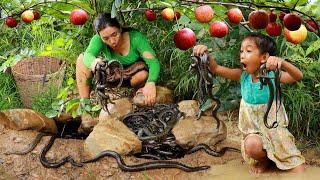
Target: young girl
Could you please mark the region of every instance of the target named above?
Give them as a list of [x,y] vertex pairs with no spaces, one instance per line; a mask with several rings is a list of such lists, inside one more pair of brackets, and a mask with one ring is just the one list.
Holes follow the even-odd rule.
[[[261,90],[258,74],[261,65],[265,63],[267,69],[272,70],[281,69],[280,78],[280,83],[293,83],[301,80],[303,75],[301,71],[296,67],[283,59],[275,56],[276,48],[275,42],[267,36],[260,34],[250,34],[242,41],[240,53],[240,61],[242,68],[233,69],[226,67],[217,64],[213,57],[209,56],[209,68],[211,72],[232,80],[240,81],[242,98],[239,111],[239,122],[238,126],[242,134],[241,148],[243,159],[252,166],[251,172],[256,173],[261,173],[266,171],[273,162],[279,169],[294,172],[302,172],[305,168],[305,159],[295,145],[294,138],[287,128],[288,124],[288,119],[283,104],[277,112],[276,103],[273,103],[267,119],[269,125],[277,119],[278,127],[269,129],[265,126],[263,117],[266,111],[269,95],[269,88],[265,85]],[[193,55],[200,56],[207,52],[207,46],[203,45],[196,45],[193,50]],[[268,73],[272,76],[274,74]]]

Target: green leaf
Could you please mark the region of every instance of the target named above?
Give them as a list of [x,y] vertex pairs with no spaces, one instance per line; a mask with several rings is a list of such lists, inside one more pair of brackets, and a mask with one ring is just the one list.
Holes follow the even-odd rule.
[[115,3],[113,3],[111,13],[111,18],[115,18],[117,14],[117,8],[115,7]]
[[91,111],[97,111],[101,110],[102,106],[101,108],[101,105],[97,104],[99,105],[94,105],[96,106],[92,107]]
[[49,111],[45,113],[45,117],[46,116],[50,118],[56,117],[58,115],[58,111],[54,110],[49,110]]
[[116,8],[119,9],[121,5],[121,0],[115,0],[114,3]]
[[69,77],[67,81],[67,85],[69,86],[73,85],[75,81],[74,80],[72,77]]
[[66,106],[66,111],[67,113],[74,108],[74,107],[79,106],[80,102],[79,103],[79,99],[73,99],[69,101]]
[[306,51],[306,54],[305,55],[307,56],[311,53],[316,51],[319,50],[320,46],[320,39],[316,40],[318,41],[313,42],[311,46],[310,45]]

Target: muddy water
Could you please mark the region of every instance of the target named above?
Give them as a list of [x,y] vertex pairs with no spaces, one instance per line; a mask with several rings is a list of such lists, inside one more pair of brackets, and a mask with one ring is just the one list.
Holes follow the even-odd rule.
[[227,163],[223,165],[212,165],[210,169],[202,179],[222,179],[226,180],[243,179],[253,179],[284,180],[289,180],[306,179],[310,180],[315,179],[319,179],[320,175],[320,168],[318,167],[308,167],[305,172],[301,173],[289,173],[281,171],[277,171],[260,174],[253,174],[249,173],[249,166],[245,164],[242,163],[241,160],[237,159],[237,160],[230,161]]

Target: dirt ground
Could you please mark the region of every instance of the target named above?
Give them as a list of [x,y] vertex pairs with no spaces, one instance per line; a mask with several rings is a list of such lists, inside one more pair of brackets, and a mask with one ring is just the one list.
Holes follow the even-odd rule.
[[[247,166],[243,162],[240,153],[234,152],[226,152],[223,157],[214,157],[200,151],[175,160],[191,166],[211,165],[210,169],[204,171],[188,173],[178,169],[160,169],[137,172],[123,172],[118,166],[115,160],[111,157],[105,157],[94,163],[87,164],[80,168],[74,167],[69,163],[57,169],[48,169],[42,166],[39,160],[39,155],[42,149],[49,139],[49,137],[44,137],[33,151],[25,155],[6,155],[3,153],[14,150],[20,150],[27,146],[36,135],[36,131],[14,131],[0,126],[0,179],[89,179],[176,179],[215,179],[212,177],[218,177],[214,171],[220,168],[223,173],[218,174],[222,175],[228,171],[221,165],[234,166],[236,170],[241,165],[247,170]],[[83,140],[67,139],[57,139],[46,157],[51,161],[59,160],[67,155],[71,155],[78,161],[87,157],[83,150]],[[223,116],[228,128],[228,138],[215,146],[219,149],[224,146],[239,147],[239,143],[240,133],[237,128],[236,113],[230,114],[230,113]],[[303,154],[307,160],[307,164],[313,167],[320,166],[320,153],[315,149],[308,148],[305,143],[300,143],[303,150]],[[139,159],[132,156],[124,157],[126,164],[135,164],[149,161],[151,160]],[[230,161],[234,164],[229,165]]]

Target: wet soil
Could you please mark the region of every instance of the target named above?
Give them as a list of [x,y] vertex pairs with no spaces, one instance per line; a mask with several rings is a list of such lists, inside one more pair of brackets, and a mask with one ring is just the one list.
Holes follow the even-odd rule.
[[[35,131],[14,131],[0,126],[0,179],[92,179],[157,179],[161,180],[170,179],[216,179],[220,178],[227,179],[238,179],[239,177],[250,178],[256,178],[256,175],[249,174],[249,167],[243,161],[240,153],[234,152],[226,152],[223,157],[214,157],[200,151],[175,160],[190,166],[194,166],[211,165],[210,169],[204,171],[188,173],[178,169],[160,169],[137,172],[123,172],[118,166],[114,158],[109,157],[105,157],[94,163],[87,164],[80,168],[74,167],[68,163],[56,169],[48,169],[42,166],[39,160],[39,155],[42,149],[48,141],[50,137],[44,137],[34,150],[25,155],[4,155],[5,152],[16,150],[21,150],[28,145],[37,134]],[[47,159],[51,161],[56,161],[68,155],[72,156],[78,161],[87,157],[83,149],[84,140],[68,139],[57,139],[47,155]],[[320,173],[320,152],[315,149],[307,147],[305,143],[300,143],[300,146],[303,150],[303,154],[306,158],[309,167],[306,173],[302,174],[302,178],[306,177],[313,180],[313,177],[319,177]],[[216,145],[217,149],[227,146],[235,147],[239,148],[240,142],[240,133],[237,128],[236,113],[231,114],[225,114],[222,119],[224,119],[228,127],[228,135],[227,139],[221,142]],[[151,160],[141,159],[131,156],[127,156],[123,158],[127,164],[135,164],[149,161]],[[290,178],[290,175],[285,175],[281,172],[274,172],[270,174],[273,177],[284,179]],[[258,176],[264,179],[270,176],[264,174]]]

